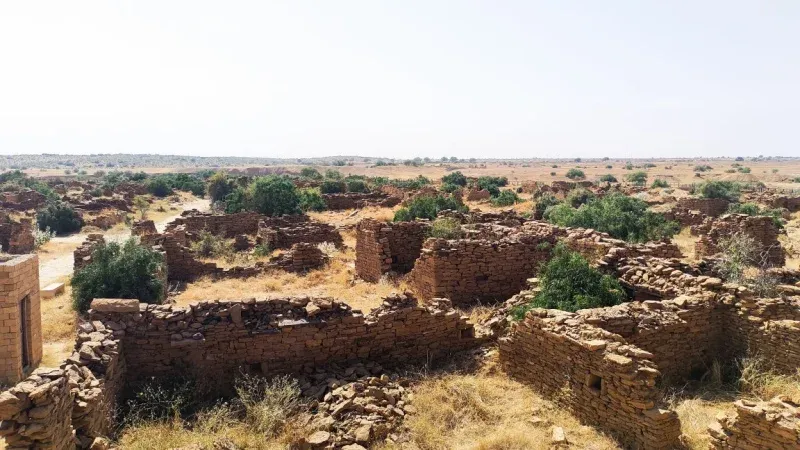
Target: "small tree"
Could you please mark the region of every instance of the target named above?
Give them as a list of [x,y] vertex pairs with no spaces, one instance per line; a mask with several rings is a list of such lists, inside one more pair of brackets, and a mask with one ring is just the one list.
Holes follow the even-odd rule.
[[252,210],[259,213],[271,216],[277,216],[285,214],[295,214],[300,212],[299,203],[300,201],[296,187],[288,177],[271,175],[272,176],[260,177],[255,179],[248,188],[248,199]]
[[163,256],[158,252],[140,244],[133,236],[122,245],[114,242],[99,244],[93,252],[91,262],[73,275],[71,283],[74,310],[85,313],[89,308],[91,301],[96,298],[120,298],[135,299],[147,303],[162,303],[164,296],[164,285],[160,275],[165,269]]
[[321,183],[320,188],[321,193],[326,194],[344,193],[346,190],[346,185],[343,181],[337,180],[326,180]]
[[642,171],[637,171],[629,174],[625,177],[627,181],[636,185],[640,186],[644,186],[647,180],[648,176],[646,172]]
[[577,208],[584,204],[588,203],[596,198],[595,194],[587,189],[583,188],[577,188],[572,190],[568,193],[566,197],[565,202],[574,208]]
[[728,181],[715,181],[708,181],[699,186],[699,191],[700,195],[705,198],[722,198],[731,201],[738,201],[740,194],[740,184]]
[[611,174],[607,174],[600,177],[600,179],[601,182],[608,182],[615,183],[617,182],[617,178]]
[[425,196],[412,199],[407,206],[396,211],[393,221],[411,221],[420,218],[432,220],[436,218],[439,212],[444,210],[467,211],[468,208],[451,196],[435,195],[437,196]]
[[553,206],[557,205],[561,203],[553,194],[549,193],[545,193],[537,199],[534,209],[534,216],[536,219],[540,219],[544,217],[547,209]]
[[570,168],[572,169],[569,169],[565,176],[570,179],[584,179],[585,175],[583,171],[579,169],[575,168]]
[[665,180],[661,179],[656,179],[652,184],[651,188],[667,188],[669,187],[669,183]]
[[138,210],[140,216],[140,220],[145,220],[147,216],[147,213],[151,205],[149,201],[145,196],[140,195],[135,197],[134,196],[133,204],[134,208]]
[[499,195],[491,199],[491,203],[495,206],[510,206],[523,201],[514,191],[510,190],[503,190]]
[[306,167],[301,169],[300,176],[304,178],[315,180],[322,180],[323,176],[316,168],[310,167]]
[[44,230],[49,229],[58,235],[66,234],[79,231],[85,223],[80,215],[69,204],[62,202],[49,203],[46,208],[37,213],[37,223],[40,230]]
[[157,197],[165,197],[172,194],[174,191],[163,177],[157,177],[151,179],[146,182],[146,187],[151,194]]
[[448,184],[448,183],[460,186],[467,186],[467,178],[460,171],[456,171],[442,177],[441,181],[444,184]]
[[351,179],[346,182],[347,190],[348,192],[359,193],[364,193],[368,191],[367,185],[365,181],[358,179]]
[[578,253],[570,250],[562,244],[558,244],[554,250],[554,255],[541,271],[539,275],[541,289],[532,302],[516,310],[514,315],[518,318],[522,318],[527,311],[533,308],[557,309],[572,312],[582,309],[612,306],[622,303],[625,298],[624,290],[620,284],[615,278],[601,273],[589,265],[588,261]]
[[327,206],[318,189],[310,188],[301,189],[298,194],[300,199],[299,204],[300,209],[305,212],[310,211],[321,211],[326,210]]
[[208,178],[207,183],[206,190],[212,202],[222,201],[229,194],[235,189],[234,183],[230,180],[225,172],[219,171]]

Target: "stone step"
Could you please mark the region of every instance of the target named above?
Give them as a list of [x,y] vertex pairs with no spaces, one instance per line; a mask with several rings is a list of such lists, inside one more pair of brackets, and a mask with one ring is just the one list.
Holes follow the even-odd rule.
[[40,289],[40,294],[41,298],[46,299],[52,298],[57,296],[63,293],[65,289],[65,283],[51,283],[45,287]]

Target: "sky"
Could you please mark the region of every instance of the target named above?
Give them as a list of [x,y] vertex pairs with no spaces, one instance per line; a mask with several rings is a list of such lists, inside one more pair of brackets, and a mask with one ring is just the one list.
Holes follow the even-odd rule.
[[382,0],[192,1],[25,0],[0,2],[0,154],[41,153],[154,153],[205,156],[305,157],[351,155],[404,158],[452,156],[480,158],[770,156],[800,156],[800,1],[719,0],[495,1]]

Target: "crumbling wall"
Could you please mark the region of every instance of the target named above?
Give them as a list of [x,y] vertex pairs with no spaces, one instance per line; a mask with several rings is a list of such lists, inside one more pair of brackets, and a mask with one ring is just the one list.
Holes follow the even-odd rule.
[[553,234],[525,234],[496,240],[484,239],[462,239],[458,240],[428,239],[424,244],[421,255],[417,260],[408,278],[410,286],[422,299],[447,298],[458,304],[466,304],[482,301],[504,300],[523,289],[527,279],[535,275],[540,265],[549,258],[556,239]]
[[771,299],[743,298],[733,305],[723,324],[727,338],[727,346],[734,354],[756,358],[765,369],[784,374],[794,374],[800,365],[800,297]]
[[479,201],[491,199],[491,195],[489,191],[480,189],[471,188],[466,191],[465,196],[466,201]]
[[258,233],[260,221],[270,227],[287,227],[310,221],[307,215],[287,215],[276,217],[265,216],[254,212],[244,212],[229,214],[201,213],[195,210],[186,211],[178,218],[167,225],[166,230],[169,231],[183,225],[186,232],[193,233],[198,233],[202,231],[207,231],[215,235],[232,238],[240,234],[254,235]]
[[34,251],[33,221],[29,218],[23,218],[18,221],[11,219],[9,215],[4,213],[0,212],[0,250],[10,254],[21,254],[30,253]]
[[532,310],[521,322],[517,323],[509,336],[500,339],[500,361],[509,374],[563,405],[582,421],[594,425],[612,434],[625,445],[634,448],[667,449],[679,447],[680,425],[676,412],[662,408],[660,390],[655,386],[660,373],[652,359],[653,354],[627,343],[620,336],[581,322],[574,314],[552,310]]
[[37,210],[46,204],[47,199],[43,194],[31,189],[25,188],[16,192],[4,192],[0,193],[0,208],[22,211]]
[[91,263],[92,253],[97,246],[106,242],[102,234],[93,234],[88,235],[83,243],[73,251],[73,270],[76,271]]
[[307,243],[297,243],[292,246],[290,250],[270,260],[270,265],[281,268],[284,270],[292,272],[304,272],[321,267],[326,264],[329,259],[326,254],[315,245]]
[[125,333],[117,332],[123,343],[129,382],[152,376],[166,376],[177,373],[201,375],[205,378],[230,383],[234,373],[243,368],[267,375],[298,372],[302,367],[354,360],[367,360],[390,364],[406,363],[438,356],[477,345],[473,327],[443,300],[422,307],[409,295],[397,295],[384,299],[384,305],[366,316],[330,299],[287,298],[266,300],[201,302],[190,307],[143,305],[133,302],[125,309],[110,310],[93,304],[91,316],[107,325],[112,324]]
[[735,416],[727,415],[720,417],[709,428],[711,439],[710,448],[721,450],[748,450],[752,449],[775,450],[784,450],[800,448],[800,409],[798,405],[786,399],[776,398],[768,402],[756,402],[745,400],[739,400],[734,403],[736,410]]
[[358,223],[356,231],[356,258],[355,265],[357,275],[362,279],[373,282],[379,281],[382,275],[390,271],[401,273],[408,273],[413,267],[416,260],[421,254],[423,243],[427,236],[430,224],[426,222],[379,222],[372,219],[365,219]]
[[256,240],[258,243],[267,245],[271,249],[277,249],[288,248],[295,244],[300,243],[320,244],[328,241],[337,247],[341,247],[343,244],[342,236],[336,228],[330,224],[318,222],[307,222],[292,224],[287,224],[276,226],[274,221],[269,221],[261,220],[258,225]]
[[676,204],[676,208],[695,211],[699,211],[702,215],[716,217],[726,212],[730,203],[727,199],[719,198],[702,198],[686,197],[678,200]]
[[708,231],[701,236],[695,246],[695,251],[697,259],[707,256],[712,256],[720,251],[719,242],[737,233],[741,233],[754,239],[765,263],[774,266],[782,266],[786,263],[784,251],[778,239],[778,230],[771,217],[763,216],[751,216],[740,214],[728,214],[715,219],[704,222],[704,229]]
[[369,207],[393,207],[400,203],[401,197],[391,195],[381,192],[374,192],[372,193],[348,193],[322,194],[322,197],[326,204],[327,210],[336,210],[359,209]]
[[113,416],[117,399],[123,387],[125,366],[120,351],[119,343],[112,335],[112,331],[99,323],[81,323],[74,353],[57,369],[39,368],[26,379],[0,394],[0,431],[9,449],[24,448],[61,449],[76,448],[88,448],[96,437],[109,435],[114,427]]

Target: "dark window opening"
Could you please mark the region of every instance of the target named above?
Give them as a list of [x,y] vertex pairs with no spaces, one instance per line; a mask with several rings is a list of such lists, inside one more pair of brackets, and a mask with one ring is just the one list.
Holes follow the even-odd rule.
[[20,323],[20,342],[21,358],[23,371],[27,371],[27,370],[31,364],[30,343],[30,301],[29,296],[25,296],[19,303]]
[[587,386],[592,390],[598,393],[602,393],[602,378],[594,374],[589,374],[587,378]]

